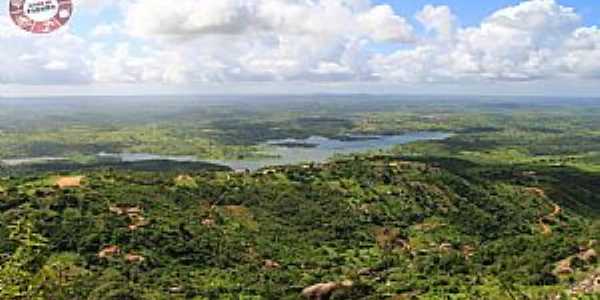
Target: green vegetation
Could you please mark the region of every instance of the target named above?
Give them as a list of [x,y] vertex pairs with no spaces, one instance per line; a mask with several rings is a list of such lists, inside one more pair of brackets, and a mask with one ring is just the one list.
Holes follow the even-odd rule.
[[[182,98],[121,99],[117,98],[80,99],[28,99],[34,104],[18,105],[7,100],[0,101],[0,159],[48,156],[65,157],[76,162],[92,162],[94,155],[100,152],[124,152],[175,155],[189,155],[209,159],[232,159],[260,157],[268,155],[261,143],[271,139],[304,138],[314,135],[343,139],[346,134],[398,134],[417,131],[441,131],[457,133],[451,140],[439,143],[437,148],[427,145],[424,149],[427,153],[457,156],[468,159],[478,157],[480,162],[491,161],[522,163],[551,161],[592,171],[599,169],[600,119],[600,105],[594,100],[570,99],[486,99],[452,100],[401,99],[389,96],[361,96],[300,98],[280,96],[260,99]],[[72,105],[78,101],[88,101],[86,105]]]
[[[384,299],[411,292],[425,299],[442,299],[445,295],[505,300],[509,294],[528,295],[530,299],[567,291],[570,283],[594,270],[596,264],[594,258],[573,264],[565,275],[552,274],[559,261],[587,250],[600,250],[594,240],[600,239],[600,186],[592,183],[600,178],[568,167],[531,170],[528,166],[486,166],[460,160],[383,156],[363,157],[308,168],[291,166],[256,174],[208,173],[191,174],[102,171],[86,173],[81,185],[60,189],[54,186],[55,177],[40,176],[3,179],[1,233],[5,255],[0,273],[1,290],[6,298],[79,299],[229,299],[243,297],[250,299],[298,299],[303,288],[319,282],[353,280],[352,288],[338,291],[334,299]],[[101,250],[116,245],[120,251],[103,257]],[[140,214],[133,216],[119,211],[133,208]],[[552,215],[555,205],[562,209],[558,214]],[[266,261],[276,262],[277,267],[269,266]],[[584,175],[589,182],[578,181]]]
[[[9,127],[10,121],[0,121],[3,157],[74,154],[80,157],[73,163],[58,162],[1,169],[0,183],[0,299],[301,299],[302,290],[320,283],[331,283],[332,299],[554,299],[596,299],[600,287],[592,283],[600,276],[600,183],[600,105],[578,99],[569,106],[560,101],[528,102],[452,101],[428,104],[418,101],[394,101],[385,97],[365,101],[351,97],[343,100],[334,97],[322,102],[269,103],[244,109],[231,106],[185,103],[183,111],[144,111],[131,116],[108,116],[99,111],[76,120],[55,117],[59,112],[36,118],[38,125]],[[418,130],[452,131],[456,135],[444,141],[422,142],[399,146],[387,153],[340,156],[330,163],[269,168],[252,173],[236,173],[214,165],[165,162],[130,164],[88,161],[85,156],[106,147],[100,151],[153,150],[203,156],[196,141],[205,140],[218,149],[242,149],[252,154],[256,145],[268,139],[320,135],[336,138],[348,133],[398,133]],[[133,128],[158,128],[156,138],[123,142],[140,133],[114,134],[104,126],[113,126],[121,133]],[[87,128],[71,138],[45,134],[54,127],[59,133]],[[40,139],[58,147],[39,146]]]

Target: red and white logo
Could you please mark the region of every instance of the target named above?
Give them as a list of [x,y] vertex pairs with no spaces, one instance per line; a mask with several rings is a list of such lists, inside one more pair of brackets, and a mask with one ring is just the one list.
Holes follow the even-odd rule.
[[9,5],[10,16],[15,24],[24,30],[34,33],[49,33],[54,31],[66,24],[72,15],[73,7],[71,0],[10,0]]

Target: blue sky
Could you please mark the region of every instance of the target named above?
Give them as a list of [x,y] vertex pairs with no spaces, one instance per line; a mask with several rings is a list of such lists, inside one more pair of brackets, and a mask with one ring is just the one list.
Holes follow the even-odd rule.
[[390,0],[372,0],[365,6],[366,0],[226,0],[214,1],[180,0],[173,6],[163,0],[74,0],[75,12],[67,27],[48,35],[26,34],[15,27],[5,13],[0,21],[0,41],[4,54],[0,61],[0,95],[192,93],[294,93],[337,92],[443,94],[527,94],[600,95],[600,10],[594,0],[488,0],[484,1]]
[[[485,0],[481,1],[465,0],[443,1],[421,0],[373,0],[373,4],[384,4],[391,5],[398,14],[412,16],[426,5],[445,5],[451,7],[453,11],[460,19],[462,25],[467,26],[476,26],[486,17],[492,13],[502,8],[520,3],[523,1],[515,0]],[[103,8],[99,14],[97,7],[82,7],[78,9],[73,22],[78,24],[73,29],[79,32],[91,29],[100,20],[104,22],[113,22],[118,21],[119,9],[114,7]],[[600,4],[592,0],[562,0],[558,2],[563,5],[575,8],[582,17],[586,25],[597,25],[600,21]]]
[[[436,5],[446,5],[451,7],[455,14],[459,16],[462,24],[466,26],[475,26],[481,22],[481,20],[498,10],[505,7],[515,5],[523,1],[514,0],[510,1],[502,0],[462,0],[446,1],[416,0],[377,0],[373,3],[382,4],[388,4],[394,7],[395,10],[400,13],[410,15],[418,11],[424,6],[429,4]],[[600,3],[594,0],[560,0],[560,4],[576,8],[579,14],[584,18],[584,22],[589,25],[594,25],[600,23]]]
[[[396,12],[403,15],[412,16],[426,5],[445,5],[451,7],[453,11],[460,19],[460,23],[464,26],[476,26],[486,17],[498,10],[505,7],[518,4],[523,1],[515,0],[487,0],[481,1],[465,0],[443,1],[421,0],[375,0],[371,3],[388,5],[392,6]],[[74,32],[83,33],[92,29],[99,22],[118,22],[120,15],[119,9],[115,7],[108,7],[102,8],[99,13],[98,7],[80,7],[76,13],[72,22],[77,24],[72,27]],[[600,24],[600,11],[599,4],[592,0],[560,0],[560,4],[575,8],[580,16],[582,16],[584,23],[589,26]],[[413,24],[416,22],[411,20]]]

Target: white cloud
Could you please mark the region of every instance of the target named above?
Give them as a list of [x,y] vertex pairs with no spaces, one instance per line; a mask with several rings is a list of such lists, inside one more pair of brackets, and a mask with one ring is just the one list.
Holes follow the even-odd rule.
[[[87,12],[92,12],[99,13],[104,9],[115,5],[118,2],[115,0],[73,0],[74,5],[75,9],[81,8]],[[127,1],[129,0],[124,0]]]
[[115,34],[118,32],[119,26],[115,24],[100,24],[96,26],[95,26],[89,34],[93,37],[99,37],[110,36]]
[[570,38],[565,43],[565,53],[560,61],[560,65],[563,71],[572,74],[576,74],[588,78],[600,78],[600,30],[597,26],[580,28],[573,32]]
[[51,35],[38,35],[32,38],[32,34],[23,31],[3,17],[0,21],[0,45],[2,45],[2,54],[0,58],[0,83],[33,84],[78,84],[91,82],[91,76],[84,57],[80,55],[86,51],[84,40],[69,33],[65,30],[60,30]]
[[435,31],[441,39],[447,40],[452,38],[455,33],[457,25],[457,19],[451,11],[451,9],[447,6],[440,6],[426,5],[421,11],[417,13],[416,18],[428,31]]
[[[112,6],[121,11],[120,19],[102,20],[82,36],[75,36],[68,27],[47,36],[36,36],[20,31],[5,18],[0,21],[0,42],[3,46],[3,55],[0,59],[0,83],[39,84],[117,83],[178,84],[194,83],[293,82],[336,82],[427,83],[519,82],[569,79],[567,80],[600,79],[600,28],[581,26],[581,18],[574,9],[559,5],[555,0],[530,0],[496,11],[475,26],[461,27],[459,20],[448,6],[427,5],[415,14],[413,22],[398,14],[388,5],[374,5],[368,0],[226,0],[214,1],[180,0],[175,3],[162,0],[143,0],[113,1],[79,0],[80,7],[102,9]],[[415,30],[411,24],[422,26],[424,30]]]
[[358,23],[360,27],[366,29],[368,35],[378,42],[412,42],[414,39],[412,26],[403,18],[395,14],[392,8],[388,5],[379,5],[362,14],[358,18]]
[[54,71],[63,71],[68,70],[69,66],[68,63],[62,60],[52,60],[42,67],[47,70]]
[[412,49],[399,50],[391,55],[377,55],[370,63],[383,77],[401,81],[441,81],[464,80],[525,81],[556,77],[567,71],[577,75],[593,74],[598,66],[588,65],[586,69],[581,62],[595,57],[596,53],[591,51],[575,52],[565,45],[585,44],[588,48],[600,46],[597,40],[590,39],[591,31],[579,27],[581,18],[570,8],[564,7],[551,0],[533,0],[499,10],[487,18],[477,27],[460,28],[454,32],[451,12],[445,7],[426,6],[417,16],[427,29],[434,30],[451,41],[446,43],[426,41]]
[[155,0],[144,0],[142,1],[135,1],[127,7],[126,24],[131,34],[144,37],[164,36],[182,36],[200,34],[240,34],[252,26],[258,26],[256,16],[254,1],[229,0],[211,1],[200,1],[186,0],[174,2]]
[[[195,61],[193,57],[181,57],[188,54],[197,55],[213,60],[219,65],[214,76],[200,75],[203,79],[264,81],[269,80],[281,81],[288,80],[354,80],[371,77],[365,54],[363,41],[408,43],[413,39],[412,28],[405,19],[395,14],[389,5],[371,6],[367,0],[322,0],[318,1],[298,0],[227,0],[215,2],[188,0],[179,1],[177,5],[172,5],[160,0],[133,1],[126,11],[126,27],[130,34],[156,43],[160,49],[169,50],[177,60]],[[188,63],[187,73],[193,72],[190,68],[194,63]],[[199,76],[188,75],[188,80]],[[324,67],[334,65],[338,68]]]

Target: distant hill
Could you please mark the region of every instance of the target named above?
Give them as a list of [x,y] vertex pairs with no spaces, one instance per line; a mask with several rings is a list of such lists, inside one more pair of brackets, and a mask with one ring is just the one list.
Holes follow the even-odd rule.
[[169,160],[147,160],[145,161],[129,162],[113,161],[86,163],[80,163],[68,161],[61,161],[27,164],[16,166],[4,166],[0,165],[0,175],[18,175],[37,174],[47,172],[98,171],[111,169],[116,170],[144,171],[151,172],[183,172],[203,170],[206,171],[230,171],[231,169],[227,167],[203,162],[181,162]]

